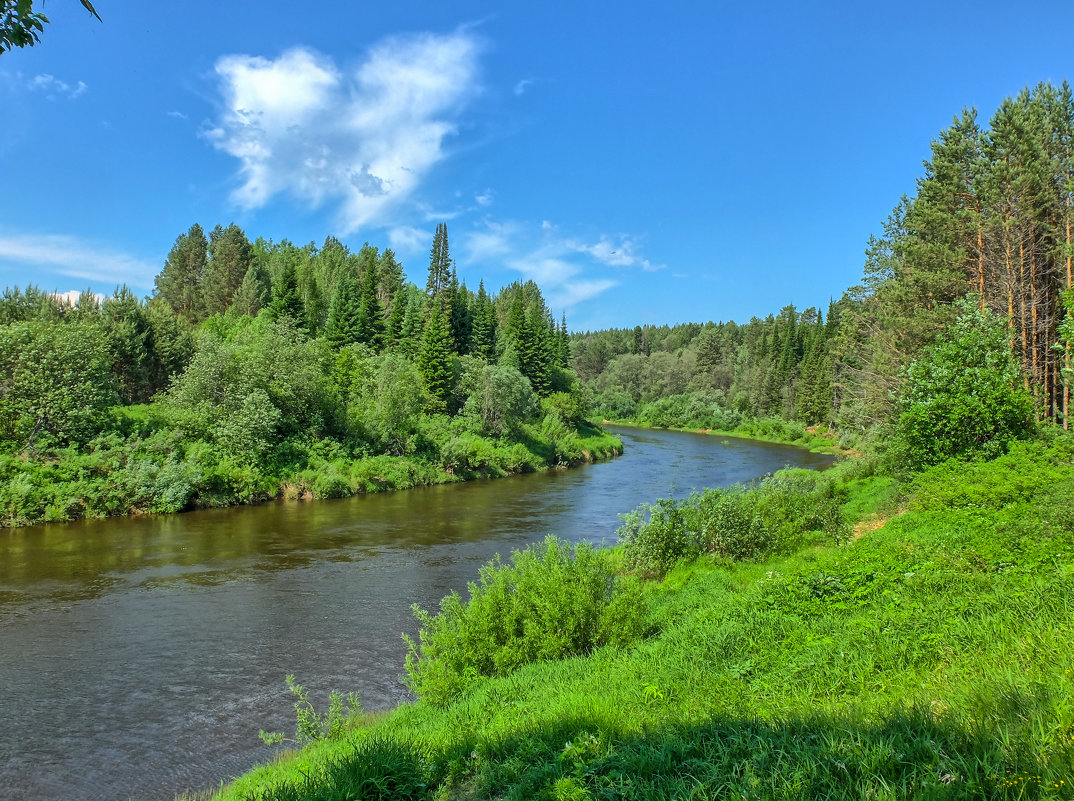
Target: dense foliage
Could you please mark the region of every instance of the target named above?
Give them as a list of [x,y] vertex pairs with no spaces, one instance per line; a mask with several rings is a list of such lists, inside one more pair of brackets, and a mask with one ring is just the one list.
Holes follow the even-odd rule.
[[481,568],[479,582],[470,582],[467,602],[455,592],[444,598],[436,615],[414,606],[421,627],[419,644],[410,639],[406,665],[408,686],[427,702],[441,705],[450,701],[481,677],[506,675],[522,665],[574,655],[584,655],[603,645],[622,646],[639,639],[647,624],[647,611],[637,583],[615,576],[601,553],[584,544],[573,547],[550,536],[540,549],[531,548],[513,553],[511,565],[504,565],[497,559]]
[[437,229],[426,292],[408,282],[394,252],[366,245],[356,254],[331,237],[321,247],[248,241],[240,227],[216,226],[207,236],[198,224],[177,238],[149,299],[139,300],[125,286],[103,299],[86,290],[71,304],[33,286],[3,290],[0,304],[0,525],[243,503],[274,497],[335,497],[479,475],[501,475],[608,455],[618,443],[587,424],[588,398],[567,363],[565,322],[555,323],[535,283],[516,283],[491,296],[481,286],[476,294],[460,284],[447,247],[446,225]]
[[987,311],[966,304],[946,337],[925,348],[918,359],[909,365],[897,404],[899,415],[896,427],[908,466],[918,468],[941,463],[953,457],[993,457],[1005,452],[1010,442],[1030,436],[1033,430],[1033,406],[1031,394],[1022,385],[1017,364],[1008,345],[1002,323]]

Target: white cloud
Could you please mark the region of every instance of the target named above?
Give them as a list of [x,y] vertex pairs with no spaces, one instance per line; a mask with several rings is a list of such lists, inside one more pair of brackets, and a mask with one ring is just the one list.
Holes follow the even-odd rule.
[[495,195],[495,191],[490,188],[475,196],[476,203],[481,207],[487,207],[493,203]]
[[6,235],[0,232],[0,263],[6,263],[25,269],[29,282],[33,282],[35,273],[43,268],[66,276],[108,284],[126,284],[139,288],[153,287],[153,279],[161,265],[70,236],[62,235]]
[[499,222],[486,219],[478,229],[466,233],[462,239],[462,252],[467,262],[474,263],[488,262],[501,264],[536,282],[541,288],[552,308],[569,308],[599,295],[617,285],[619,281],[615,275],[599,274],[608,270],[586,263],[578,254],[588,252],[560,234],[557,226],[545,219],[539,226],[525,225],[515,221]]
[[614,242],[603,235],[598,242],[590,245],[574,241],[570,241],[566,244],[573,250],[587,254],[602,263],[611,266],[628,267],[635,266],[647,271],[652,271],[663,269],[665,265],[656,265],[638,254],[636,241],[628,237],[620,237],[618,242]]
[[532,85],[535,81],[528,79],[522,79],[515,84],[513,92],[516,96],[520,96],[525,93],[528,87]]
[[388,233],[390,245],[395,251],[404,253],[418,251],[430,246],[432,241],[432,233],[409,226],[398,226],[389,229]]
[[248,55],[228,55],[215,63],[224,104],[217,122],[204,133],[214,146],[239,159],[241,183],[231,197],[243,208],[257,208],[282,192],[316,205],[329,201],[337,204],[338,224],[345,235],[368,223],[385,222],[390,211],[413,193],[426,173],[445,157],[444,140],[456,130],[454,120],[467,101],[476,93],[479,43],[471,33],[460,31],[447,35],[425,34],[387,39],[374,46],[355,70],[343,71],[329,58],[304,48],[291,49],[274,60]]
[[50,74],[44,73],[29,77],[20,71],[13,74],[9,73],[0,73],[9,85],[20,87],[28,91],[44,93],[49,100],[54,100],[58,97],[69,99],[74,99],[86,92],[88,88],[87,84],[80,80],[73,84],[63,81]]
[[165,112],[167,116],[183,120],[188,120],[188,115],[182,112],[174,110]]
[[[65,292],[56,292],[52,294],[56,299],[67,305],[74,306],[79,300],[84,293],[84,290],[70,290]],[[99,293],[89,292],[95,303],[99,304],[104,300],[104,296]]]

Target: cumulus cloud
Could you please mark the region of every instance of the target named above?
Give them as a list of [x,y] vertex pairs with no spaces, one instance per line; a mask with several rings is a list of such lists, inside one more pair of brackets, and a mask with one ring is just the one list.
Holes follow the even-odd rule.
[[314,205],[337,203],[338,224],[345,235],[364,224],[386,221],[389,212],[412,194],[425,174],[445,157],[444,140],[456,131],[455,118],[477,90],[479,42],[466,30],[446,35],[426,34],[385,39],[370,50],[364,61],[352,70],[343,70],[329,58],[306,48],[293,48],[273,60],[251,55],[229,55],[218,59],[215,68],[223,101],[221,114],[205,134],[214,146],[239,160],[240,185],[231,198],[245,209],[260,207],[277,194],[286,193]]
[[140,288],[152,288],[154,275],[159,271],[159,265],[110,248],[65,235],[6,235],[0,232],[0,263],[6,263],[24,270],[31,282],[37,270],[46,269],[66,276],[109,284],[126,284]]

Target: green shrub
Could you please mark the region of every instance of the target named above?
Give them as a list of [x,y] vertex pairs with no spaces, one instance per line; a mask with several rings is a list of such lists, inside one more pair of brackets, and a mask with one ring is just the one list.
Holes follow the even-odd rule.
[[705,552],[739,560],[760,558],[773,553],[788,552],[802,545],[811,532],[829,541],[840,542],[849,535],[849,527],[841,508],[845,493],[842,485],[815,472],[806,470],[788,470],[766,479],[756,486],[706,490],[680,502],[664,499],[654,504],[644,504],[621,518],[623,522],[617,532],[629,568],[642,574],[663,575],[680,559],[695,557]]
[[690,529],[684,503],[680,504],[670,499],[662,499],[653,504],[643,504],[634,510],[620,516],[621,524],[616,533],[625,551],[627,568],[640,573],[662,575],[679,559],[699,555],[702,549],[695,532]]
[[444,598],[435,616],[415,605],[413,611],[421,625],[418,644],[405,636],[409,649],[406,659],[407,685],[423,699],[439,705],[448,702],[480,676],[503,676],[521,665],[586,653],[603,645],[627,645],[642,635],[647,623],[647,608],[637,582],[615,577],[600,553],[583,543],[574,547],[549,535],[541,546],[514,552],[511,565],[503,565],[498,558],[480,568],[480,583],[469,583],[469,600],[464,602],[457,592]]
[[990,459],[1006,452],[1011,442],[1029,437],[1034,428],[1032,398],[1022,384],[1018,363],[1007,341],[1003,323],[991,313],[977,309],[967,300],[948,335],[929,348],[907,368],[905,381],[898,399],[899,416],[896,427],[906,466],[915,471],[954,457]]

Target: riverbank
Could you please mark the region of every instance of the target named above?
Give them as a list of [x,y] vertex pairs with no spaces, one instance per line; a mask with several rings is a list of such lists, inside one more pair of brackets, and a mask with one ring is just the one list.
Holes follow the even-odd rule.
[[[603,647],[586,656],[525,666],[504,677],[476,681],[462,696],[441,708],[423,701],[363,721],[343,740],[318,743],[234,781],[217,799],[329,798],[342,783],[363,784],[370,798],[801,798],[1074,798],[1074,615],[1074,507],[1074,440],[1056,433],[1047,440],[1015,445],[1011,453],[988,463],[949,462],[900,482],[852,459],[823,474],[854,534],[844,541],[812,541],[797,551],[753,562],[704,556],[678,564],[664,577],[646,583],[655,634],[629,647]],[[620,550],[605,555],[622,565]]]
[[602,424],[644,429],[679,431],[726,437],[731,437],[804,447],[815,453],[835,455],[850,455],[853,451],[839,446],[839,433],[833,430],[806,426],[796,421],[787,421],[780,418],[749,418],[731,429],[711,428],[701,428],[694,426],[656,425],[639,419],[603,419]]
[[54,522],[143,514],[170,514],[188,510],[255,504],[274,499],[302,500],[344,497],[558,468],[609,458],[623,453],[620,438],[584,421],[573,428],[564,422],[552,429],[542,425],[523,425],[513,437],[489,437],[470,430],[454,430],[445,415],[442,421],[433,417],[421,454],[353,456],[331,439],[312,443],[274,461],[275,469],[234,454],[222,455],[198,440],[184,440],[180,432],[151,420],[126,420],[126,437],[115,434],[95,439],[88,447],[57,450],[32,459],[12,454],[0,454],[0,529]]

